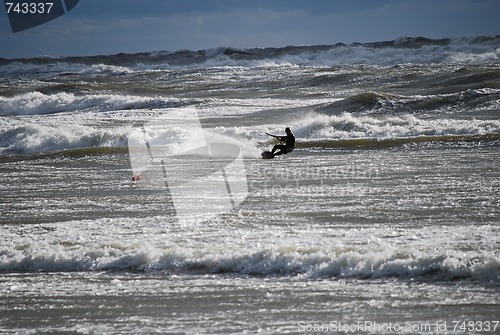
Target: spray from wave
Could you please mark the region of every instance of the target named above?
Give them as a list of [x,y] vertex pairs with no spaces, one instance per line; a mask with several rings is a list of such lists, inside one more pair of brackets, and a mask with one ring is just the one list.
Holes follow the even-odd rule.
[[147,97],[112,94],[99,94],[77,95],[71,93],[61,92],[54,94],[44,94],[40,92],[32,92],[9,97],[0,97],[0,115],[38,115],[77,111],[89,111],[104,112],[118,110],[160,108],[165,108],[177,106],[183,102],[178,99],[166,99],[158,97]]
[[293,46],[278,48],[237,49],[224,47],[198,51],[182,50],[173,52],[169,51],[159,51],[144,53],[103,56],[61,58],[38,58],[18,60],[0,60],[0,76],[44,71],[54,73],[52,65],[55,61],[69,73],[104,74],[124,74],[137,71],[153,71],[184,68],[199,68],[233,66],[250,67],[294,66],[328,66],[361,64],[391,66],[399,64],[424,64],[441,63],[464,64],[481,64],[500,61],[500,38],[493,36],[453,38],[436,40],[422,37],[407,37],[389,41],[369,43],[360,43],[311,46]]
[[[489,252],[463,252],[458,254],[450,251],[417,247],[400,248],[387,246],[380,248],[375,245],[368,245],[357,248],[337,246],[308,248],[275,244],[267,247],[240,248],[236,250],[201,245],[195,248],[150,241],[146,244],[134,242],[103,240],[97,243],[86,242],[86,235],[78,240],[71,241],[67,238],[54,244],[48,240],[37,242],[28,237],[9,242],[4,246],[0,260],[0,272],[83,271],[164,271],[180,274],[215,274],[226,273],[238,275],[277,276],[304,276],[312,278],[355,278],[368,279],[379,278],[420,279],[437,281],[458,280],[469,280],[487,283],[500,283],[500,264],[496,254]],[[76,225],[86,223],[69,222],[70,229],[76,229]]]

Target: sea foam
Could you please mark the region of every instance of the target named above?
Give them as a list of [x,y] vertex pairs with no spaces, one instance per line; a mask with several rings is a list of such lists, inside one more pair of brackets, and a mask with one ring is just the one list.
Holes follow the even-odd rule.
[[219,250],[215,248],[194,248],[129,245],[122,241],[111,244],[80,245],[79,243],[51,244],[26,240],[22,247],[13,245],[3,247],[0,263],[0,272],[80,271],[107,271],[111,270],[128,271],[165,271],[188,274],[195,273],[209,274],[220,273],[230,273],[240,275],[270,275],[291,276],[299,275],[315,278],[355,278],[368,279],[394,277],[402,279],[419,278],[439,281],[454,280],[469,280],[500,283],[500,261],[497,254],[489,253],[467,253],[459,254],[445,251],[401,250],[394,248],[383,250],[357,249],[303,249],[294,247],[260,248],[251,248],[244,250]]
[[10,97],[0,97],[0,115],[39,115],[63,112],[82,111],[95,111],[102,112],[127,109],[158,108],[172,106],[180,102],[178,99],[167,99],[159,97],[145,97],[129,95],[105,94],[76,95],[72,93],[61,92],[53,94],[46,94],[35,91]]

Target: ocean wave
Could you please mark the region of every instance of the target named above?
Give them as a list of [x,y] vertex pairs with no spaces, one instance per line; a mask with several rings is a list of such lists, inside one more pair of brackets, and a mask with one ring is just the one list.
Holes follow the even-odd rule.
[[346,112],[360,114],[401,114],[410,113],[414,114],[435,113],[443,114],[455,109],[453,112],[457,114],[467,112],[473,112],[480,109],[485,109],[489,108],[496,109],[500,98],[500,83],[496,82],[479,82],[471,80],[467,84],[461,85],[451,85],[447,83],[437,85],[440,89],[429,94],[423,95],[400,95],[382,92],[376,92],[372,91],[360,93],[317,107],[316,111],[329,115],[336,115]]
[[183,50],[173,52],[159,51],[144,53],[49,59],[39,58],[16,60],[0,59],[0,76],[41,71],[54,72],[54,64],[73,69],[69,71],[75,73],[85,71],[92,74],[106,73],[123,74],[138,71],[165,69],[217,67],[224,66],[261,67],[284,66],[328,66],[361,64],[391,66],[401,64],[429,64],[433,63],[474,64],[497,63],[500,59],[500,38],[493,36],[479,36],[433,40],[421,37],[409,37],[388,41],[369,43],[359,43],[312,46],[292,46],[277,48],[238,49],[225,47],[197,51]]
[[261,66],[281,66],[285,65],[306,66],[328,66],[361,64],[390,66],[400,64],[418,64],[441,63],[466,64],[483,64],[487,62],[498,62],[500,58],[499,48],[500,44],[500,38],[484,36],[482,37],[468,37],[436,40],[420,37],[402,38],[391,41],[368,43],[360,43],[297,47],[293,46],[280,48],[250,49],[219,48],[206,51],[204,66],[246,66],[250,67]]
[[296,137],[306,141],[360,139],[374,139],[379,140],[386,139],[415,138],[421,136],[446,136],[477,135],[500,134],[500,120],[487,120],[433,119],[423,119],[410,114],[402,115],[355,115],[351,113],[343,112],[339,115],[329,115],[312,113],[308,116],[297,121],[292,124]]
[[88,110],[103,112],[116,110],[158,108],[164,108],[176,106],[182,103],[180,99],[167,99],[159,97],[145,97],[125,95],[109,94],[100,94],[78,95],[71,93],[60,92],[53,94],[46,94],[39,92],[30,92],[10,97],[0,97],[0,116],[13,115],[39,115],[63,112],[82,111]]
[[127,136],[133,129],[129,127],[118,127],[110,129],[98,129],[93,127],[80,125],[66,125],[62,127],[49,126],[31,123],[22,126],[18,126],[5,131],[0,132],[0,154],[19,153],[25,154],[34,153],[42,153],[55,152],[79,148],[108,147],[122,147],[127,145]]
[[[312,112],[289,123],[297,139],[297,148],[342,148],[357,147],[361,148],[398,146],[417,143],[497,143],[500,139],[500,120],[423,119],[412,115],[360,115],[344,112],[339,115],[326,115]],[[127,146],[127,137],[136,129],[131,125],[104,128],[88,125],[69,124],[62,128],[56,125],[32,123],[25,124],[10,123],[0,133],[0,154],[15,153],[29,154],[34,153],[46,153],[86,148],[97,148],[101,147],[122,148]],[[255,156],[256,149],[263,145],[270,145],[269,139],[263,133],[270,131],[278,131],[282,128],[275,127],[269,125],[258,126],[218,126],[214,128],[204,128],[206,136],[211,136],[225,143],[233,143],[240,146],[251,157]],[[167,126],[161,136],[162,141],[179,144],[185,141],[184,135],[175,131],[170,131]]]
[[187,249],[180,247],[166,249],[147,247],[134,251],[126,250],[117,244],[89,247],[66,243],[36,247],[23,246],[12,250],[1,250],[0,272],[9,272],[124,271],[166,271],[181,274],[225,274],[271,276],[292,276],[301,275],[313,278],[354,278],[369,279],[393,277],[403,279],[417,278],[441,281],[456,280],[470,280],[484,282],[500,283],[500,260],[497,255],[491,253],[475,254],[459,254],[447,252],[387,250],[383,251],[355,250],[348,248],[344,250],[311,250],[287,247],[231,252],[213,249]]

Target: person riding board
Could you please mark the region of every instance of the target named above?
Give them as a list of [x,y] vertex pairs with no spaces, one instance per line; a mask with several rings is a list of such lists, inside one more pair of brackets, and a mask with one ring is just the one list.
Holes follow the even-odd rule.
[[[295,138],[291,131],[289,127],[286,127],[285,130],[286,136],[278,136],[266,133],[266,135],[274,137],[280,141],[285,143],[286,144],[275,145],[271,151],[271,154],[276,155],[286,154],[292,152],[294,148],[295,144]],[[277,152],[276,153],[277,150],[281,150]]]

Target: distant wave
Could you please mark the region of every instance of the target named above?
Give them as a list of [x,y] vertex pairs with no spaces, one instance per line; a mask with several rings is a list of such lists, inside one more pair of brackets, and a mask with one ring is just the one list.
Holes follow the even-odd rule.
[[[196,68],[226,66],[261,67],[280,66],[327,66],[361,64],[382,65],[444,63],[463,64],[481,64],[489,62],[496,63],[500,61],[500,38],[493,36],[472,37],[437,39],[430,39],[422,37],[405,37],[390,41],[367,43],[359,43],[311,46],[293,46],[274,48],[237,49],[224,47],[206,50],[193,51],[187,50],[173,51],[160,51],[131,54],[124,54],[83,57],[74,57],[18,59],[0,59],[0,76],[10,73],[21,73],[25,71],[33,71],[28,64],[40,66],[57,63],[66,65],[69,71],[77,72],[82,71],[90,71],[96,73],[127,73],[131,71],[137,71],[180,68]],[[87,70],[77,64],[87,65]]]

